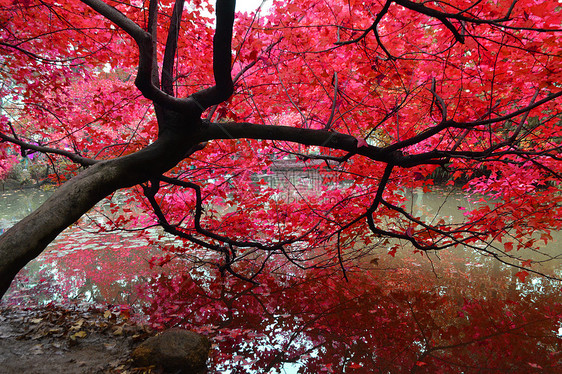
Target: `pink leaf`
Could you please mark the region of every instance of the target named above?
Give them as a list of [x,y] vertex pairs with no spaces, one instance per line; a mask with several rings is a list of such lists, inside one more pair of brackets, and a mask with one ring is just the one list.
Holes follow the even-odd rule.
[[366,147],[368,147],[368,145],[364,138],[357,138],[356,136],[357,142],[357,148]]
[[410,227],[406,230],[405,234],[409,237],[412,237],[413,235],[413,229],[414,228]]

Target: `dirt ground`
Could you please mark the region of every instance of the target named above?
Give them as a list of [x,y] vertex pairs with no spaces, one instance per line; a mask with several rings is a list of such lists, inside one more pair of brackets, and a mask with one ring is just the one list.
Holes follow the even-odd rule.
[[108,310],[103,311],[72,309],[67,309],[60,307],[45,307],[28,310],[11,307],[0,307],[0,372],[7,374],[37,374],[70,373],[75,374],[108,373],[130,374],[143,373],[159,373],[153,368],[134,368],[129,358],[132,349],[153,334],[148,328],[130,322],[126,315]]

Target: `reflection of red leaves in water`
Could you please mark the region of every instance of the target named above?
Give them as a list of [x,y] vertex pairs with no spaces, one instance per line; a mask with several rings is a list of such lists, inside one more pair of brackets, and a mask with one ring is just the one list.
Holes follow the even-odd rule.
[[461,274],[451,276],[441,287],[429,273],[410,270],[406,272],[378,273],[348,273],[349,282],[342,280],[341,274],[324,271],[310,272],[297,276],[274,275],[270,273],[261,277],[259,286],[206,273],[156,278],[142,290],[145,300],[151,300],[144,310],[154,327],[161,328],[178,325],[198,330],[210,336],[216,344],[211,366],[216,373],[226,370],[264,372],[285,362],[299,362],[309,372],[373,372],[382,368],[390,372],[406,372],[415,367],[423,372],[479,372],[484,369],[525,373],[530,367],[557,368],[562,357],[559,339],[553,331],[562,319],[562,308],[558,294],[534,294],[532,298],[518,293],[515,287],[510,286],[509,276],[497,278],[477,286]]
[[529,274],[527,271],[523,270],[518,272],[514,275],[522,282],[524,282]]
[[347,368],[354,369],[362,368],[363,366],[359,364],[355,363],[351,363],[347,365]]

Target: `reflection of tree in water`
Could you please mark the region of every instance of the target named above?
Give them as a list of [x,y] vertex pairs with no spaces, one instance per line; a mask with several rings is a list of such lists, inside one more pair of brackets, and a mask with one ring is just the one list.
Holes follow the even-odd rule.
[[[31,296],[44,295],[43,301],[55,300],[62,302],[77,298],[141,306],[149,321],[157,328],[183,326],[209,335],[215,344],[211,367],[217,373],[233,370],[251,373],[271,373],[291,365],[302,373],[441,372],[449,373],[482,371],[527,373],[537,370],[556,373],[562,358],[561,339],[556,335],[562,320],[561,298],[554,285],[545,279],[529,279],[525,285],[514,281],[514,270],[507,270],[496,261],[457,261],[447,258],[433,263],[438,277],[431,271],[429,262],[418,259],[394,259],[382,256],[369,264],[370,270],[363,273],[349,269],[347,283],[335,269],[303,273],[284,263],[283,273],[279,275],[280,264],[274,262],[260,274],[258,286],[228,276],[224,277],[193,262],[171,262],[166,275],[150,278],[152,271],[162,273],[161,267],[150,271],[147,242],[134,235],[118,234],[91,235],[75,227],[58,241],[56,250],[48,252],[48,262],[35,274],[29,273],[30,282],[12,296],[26,304]],[[131,290],[140,284],[138,297]],[[151,262],[157,265],[168,261]]]
[[[368,270],[348,269],[348,283],[336,269],[301,272],[285,263],[282,274],[272,265],[261,274],[257,286],[230,276],[224,277],[194,263],[171,261],[167,274],[151,278],[143,256],[134,255],[125,239],[112,234],[104,237],[105,242],[113,246],[100,261],[99,245],[80,235],[68,236],[59,246],[60,258],[54,250],[50,262],[41,266],[41,271],[27,274],[34,280],[12,296],[25,303],[41,294],[83,298],[88,292],[96,301],[127,302],[140,306],[148,319],[157,328],[183,326],[209,335],[215,345],[211,360],[211,372],[271,373],[291,366],[303,373],[369,373],[373,372],[478,373],[484,371],[526,373],[535,371],[558,372],[562,358],[561,339],[556,335],[562,320],[562,301],[556,285],[544,279],[528,280],[526,284],[515,282],[512,271],[483,264],[467,264],[465,259],[459,264],[449,257],[435,264],[438,278],[432,273],[429,263],[406,258],[399,268],[384,257]],[[131,288],[140,284],[138,295],[124,300],[120,291]],[[81,296],[67,291],[83,290]]]
[[210,335],[216,344],[212,367],[217,373],[229,370],[262,373],[293,364],[301,373],[344,372],[368,373],[381,372],[456,372],[475,373],[483,370],[524,373],[542,369],[554,372],[561,367],[562,354],[560,337],[556,335],[562,316],[561,298],[555,287],[544,288],[544,293],[527,293],[510,286],[514,282],[508,272],[494,277],[478,277],[478,282],[471,281],[468,274],[452,268],[440,282],[424,269],[413,270],[409,268],[383,272],[351,273],[347,282],[338,274],[327,271],[290,276],[264,272],[259,286],[226,277],[222,282],[213,282],[209,273],[178,274],[155,279],[143,289],[148,304],[145,311],[156,327],[185,326]]
[[90,233],[75,226],[67,230],[61,237],[57,238],[44,254],[36,261],[31,262],[18,276],[3,301],[9,304],[27,305],[32,304],[47,304],[52,302],[65,304],[75,302],[90,303],[133,304],[135,300],[134,293],[135,284],[154,272],[148,267],[148,260],[153,254],[146,241],[129,233],[112,233],[98,234]]

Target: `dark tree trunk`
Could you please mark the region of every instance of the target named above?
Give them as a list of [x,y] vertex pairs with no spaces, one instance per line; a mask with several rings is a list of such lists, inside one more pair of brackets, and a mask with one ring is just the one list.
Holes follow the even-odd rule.
[[232,33],[235,9],[235,0],[216,0],[216,27],[213,43],[213,72],[216,84],[193,94],[186,98],[175,98],[172,93],[174,58],[177,45],[179,23],[184,1],[178,0],[174,6],[174,24],[170,29],[170,35],[166,43],[165,62],[162,73],[164,86],[159,83],[156,47],[157,13],[157,1],[150,1],[147,32],[129,19],[124,14],[101,0],[81,0],[86,4],[112,22],[133,38],[139,50],[139,62],[135,84],[145,97],[153,101],[159,127],[158,140],[146,148],[133,154],[108,161],[98,162],[92,161],[93,165],[61,186],[41,207],[0,236],[0,297],[4,295],[16,275],[28,262],[37,257],[56,236],[73,223],[103,198],[118,189],[132,186],[159,176],[176,165],[188,155],[198,149],[197,145],[202,139],[202,129],[201,115],[205,109],[221,103],[232,95],[234,86],[231,76]]
[[159,176],[181,161],[192,146],[197,143],[194,136],[177,132],[164,132],[156,142],[139,152],[112,160],[96,163],[65,183],[40,207],[0,236],[0,296],[4,295],[17,273],[30,261],[37,257],[56,236],[78,219],[98,202],[116,190],[138,184]]

